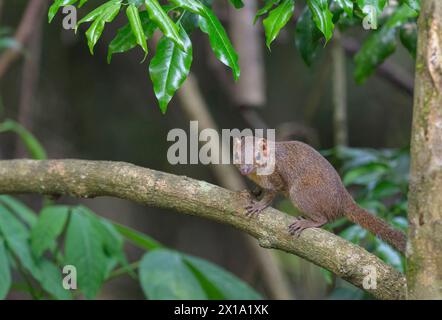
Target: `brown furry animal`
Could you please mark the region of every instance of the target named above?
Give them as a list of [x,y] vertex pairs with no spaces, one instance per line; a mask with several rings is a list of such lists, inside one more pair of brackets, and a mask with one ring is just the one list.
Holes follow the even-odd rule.
[[[290,234],[299,235],[305,228],[319,227],[340,217],[345,216],[350,220],[368,230],[390,244],[401,252],[405,254],[406,238],[404,233],[393,228],[386,222],[358,206],[344,186],[338,174],[331,164],[319,153],[308,145],[298,141],[276,142],[274,146],[274,153],[275,167],[273,173],[266,175],[259,175],[257,169],[266,165],[263,161],[270,152],[267,140],[261,138],[258,142],[258,151],[254,147],[254,143],[246,143],[245,138],[236,138],[234,152],[235,159],[241,159],[241,163],[237,165],[241,173],[249,178],[262,188],[263,194],[261,200],[252,202],[246,207],[247,215],[253,215],[259,213],[271,204],[277,193],[282,193],[290,199],[295,207],[303,213],[303,217],[297,218],[289,227]],[[248,151],[254,155],[252,163],[246,165],[244,156]]]

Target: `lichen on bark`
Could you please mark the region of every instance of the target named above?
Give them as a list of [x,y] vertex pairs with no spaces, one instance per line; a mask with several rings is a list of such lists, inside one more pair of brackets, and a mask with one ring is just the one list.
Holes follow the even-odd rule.
[[416,66],[415,93],[411,147],[411,168],[409,198],[409,239],[407,247],[407,282],[409,299],[442,299],[442,135],[442,0],[423,0],[418,24],[418,48]]

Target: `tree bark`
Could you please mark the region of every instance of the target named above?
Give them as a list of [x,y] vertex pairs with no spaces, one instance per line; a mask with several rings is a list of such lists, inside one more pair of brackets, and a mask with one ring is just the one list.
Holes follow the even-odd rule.
[[[28,54],[26,57],[23,65],[20,94],[20,99],[17,118],[19,123],[29,131],[33,131],[33,123],[35,110],[38,105],[37,98],[40,74],[41,51],[43,30],[43,23],[47,21],[42,18],[46,17],[46,11],[48,3],[44,2],[42,10],[39,11],[39,15],[36,19],[35,25],[30,36],[26,50]],[[20,137],[17,136],[15,146],[15,158],[21,158],[26,156],[27,152],[21,141]]]
[[340,33],[336,30],[332,45],[333,79],[332,83],[333,95],[333,112],[334,140],[335,146],[348,146],[347,113],[347,103],[346,80],[345,52],[342,46]]
[[418,26],[418,48],[416,66],[415,93],[411,148],[411,169],[409,199],[409,241],[407,247],[407,261],[408,299],[442,299],[442,2],[438,0],[427,0],[422,2],[422,6]]
[[89,198],[100,196],[110,196],[129,200],[140,204],[176,210],[180,212],[210,219],[233,226],[255,237],[262,247],[278,249],[295,254],[324,268],[356,286],[362,288],[366,278],[365,268],[376,269],[377,287],[365,290],[378,299],[401,299],[405,297],[405,279],[402,273],[382,261],[362,248],[324,230],[315,228],[304,230],[298,239],[289,234],[287,227],[293,218],[273,208],[268,208],[255,218],[249,218],[244,213],[244,207],[250,201],[248,192],[233,192],[205,182],[152,170],[120,162],[73,160],[1,160],[0,165],[0,194],[35,193],[49,195],[66,195]]
[[257,0],[244,1],[244,6],[240,11],[230,6],[230,29],[232,37],[232,41],[238,53],[239,57],[243,57],[239,62],[241,69],[241,77],[233,88],[233,96],[238,106],[245,107],[262,107],[266,104],[265,75],[264,66],[260,35],[260,30],[258,25],[253,26],[253,20],[257,10]]

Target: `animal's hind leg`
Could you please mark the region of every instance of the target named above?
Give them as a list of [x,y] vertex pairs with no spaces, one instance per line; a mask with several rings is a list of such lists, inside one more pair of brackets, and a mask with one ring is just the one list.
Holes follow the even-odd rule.
[[289,226],[289,231],[291,235],[294,235],[298,237],[304,229],[316,227],[320,227],[327,223],[327,219],[325,217],[321,217],[315,221],[302,217],[297,217],[295,221],[291,224]]
[[289,225],[289,232],[293,235],[299,236],[304,229],[322,226],[328,222],[327,214],[324,213],[329,208],[324,208],[322,204],[330,202],[323,198],[328,197],[314,188],[308,188],[303,185],[302,186],[294,187],[290,190],[290,198],[295,206],[301,211],[303,217],[298,217],[293,223]]

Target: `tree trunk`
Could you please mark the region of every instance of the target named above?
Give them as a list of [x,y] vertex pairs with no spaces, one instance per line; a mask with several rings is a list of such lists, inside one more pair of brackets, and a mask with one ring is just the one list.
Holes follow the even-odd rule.
[[411,143],[411,169],[409,201],[409,241],[407,247],[408,264],[407,268],[408,294],[408,299],[442,299],[442,0],[423,0],[419,22],[418,47],[416,67],[415,92],[413,123]]
[[341,37],[338,31],[336,31],[332,46],[333,78],[332,77],[333,100],[333,110],[334,142],[335,146],[348,146],[347,114],[347,103],[346,78],[345,53],[341,41]]
[[230,6],[230,29],[234,46],[238,52],[240,58],[241,77],[233,88],[235,101],[238,106],[253,107],[262,107],[266,103],[265,86],[265,74],[261,43],[260,32],[258,25],[253,25],[253,20],[257,10],[257,0],[244,1],[244,6],[241,10],[237,10]]

